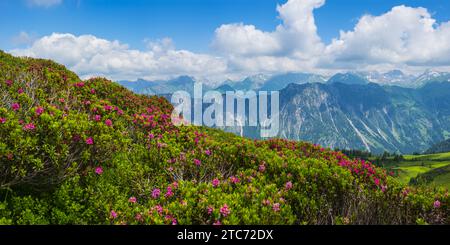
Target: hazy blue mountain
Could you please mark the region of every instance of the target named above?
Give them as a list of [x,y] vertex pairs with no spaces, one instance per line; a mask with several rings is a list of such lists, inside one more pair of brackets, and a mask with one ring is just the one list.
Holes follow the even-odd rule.
[[[136,80],[138,81],[119,81],[118,83],[136,93],[147,94],[154,94],[154,91],[152,91],[149,88],[156,85],[157,82],[153,82],[141,79]],[[147,91],[148,90],[149,90],[151,91]]]
[[325,82],[326,78],[320,75],[308,73],[285,73],[287,74],[282,74],[273,76],[266,81],[265,82],[261,87],[260,90],[267,91],[275,91],[280,90],[292,83],[296,84],[313,83]]
[[256,75],[248,77],[241,81],[233,82],[228,81],[223,84],[227,84],[229,85],[236,90],[241,90],[245,91],[250,90],[259,90],[270,77],[270,76],[259,74],[261,75]]
[[349,73],[338,73],[331,77],[327,82],[329,84],[337,83],[350,84],[358,84],[363,85],[369,83],[369,81],[360,75],[356,73],[352,73],[348,72]]
[[362,77],[371,82],[380,84],[385,85],[395,85],[405,87],[413,87],[413,81],[417,78],[413,75],[410,75],[406,74],[399,70],[392,70],[384,73],[375,71],[365,72],[360,72],[356,73],[358,74]]
[[[194,78],[189,76],[180,76],[173,79],[168,80],[148,81],[141,79],[134,81],[119,81],[119,85],[120,84],[126,87],[136,93],[143,94],[153,95],[158,94],[158,95],[167,94],[171,94],[179,90],[186,91],[192,94],[193,93],[194,83],[196,82]],[[203,89],[206,90],[211,89],[205,84],[203,84]]]
[[423,86],[431,82],[446,82],[450,81],[450,73],[434,71],[435,70],[427,70],[422,74],[418,76],[410,75],[406,74],[399,70],[393,70],[385,73],[373,72],[364,72],[358,73],[369,81],[385,85],[392,85],[411,88],[418,88]]
[[275,91],[280,90],[284,88],[291,83],[299,84],[308,83],[325,82],[326,78],[320,75],[309,73],[283,73],[285,74],[272,75],[274,76],[259,75],[251,76],[246,78],[241,81],[234,82],[229,80],[223,83],[231,86],[235,90],[242,90],[244,91],[251,90],[260,91],[258,90],[269,91]]
[[222,93],[226,93],[228,91],[235,91],[235,89],[228,84],[224,84],[214,89],[214,90],[218,91]]
[[[234,90],[255,90],[272,91],[284,89],[290,84],[321,83],[334,84],[332,83],[358,84],[363,85],[371,82],[382,85],[397,86],[409,88],[418,88],[422,87],[428,83],[437,82],[450,82],[450,73],[428,70],[419,76],[408,75],[399,70],[394,70],[383,73],[374,71],[358,71],[343,73],[338,73],[327,80],[324,76],[311,73],[287,73],[270,76],[261,74],[248,77],[239,81],[226,80],[220,84],[227,85]],[[181,76],[168,80],[163,80],[149,81],[142,79],[135,81],[120,81],[119,83],[137,93],[146,94],[169,94],[181,89],[191,92],[196,79],[189,76]],[[205,91],[215,88],[207,82],[203,82],[203,87]],[[220,87],[222,92],[224,87]]]
[[434,82],[450,82],[450,73],[446,72],[440,72],[432,70],[428,70],[423,73],[423,74],[419,76],[413,81],[412,86],[415,87],[420,87],[426,85],[427,83]]

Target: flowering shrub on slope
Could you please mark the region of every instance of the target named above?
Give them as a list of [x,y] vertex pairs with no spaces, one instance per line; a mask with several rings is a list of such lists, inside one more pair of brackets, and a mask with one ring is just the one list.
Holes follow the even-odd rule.
[[99,78],[82,81],[74,74],[63,67],[50,61],[18,58],[0,52],[0,223],[11,224],[203,224],[215,225],[225,224],[383,224],[448,223],[448,191],[441,189],[422,189],[403,186],[385,172],[368,162],[349,159],[342,154],[313,144],[278,139],[255,141],[213,129],[189,126],[176,127],[171,124],[170,117],[172,106],[164,98],[139,96],[112,82]]

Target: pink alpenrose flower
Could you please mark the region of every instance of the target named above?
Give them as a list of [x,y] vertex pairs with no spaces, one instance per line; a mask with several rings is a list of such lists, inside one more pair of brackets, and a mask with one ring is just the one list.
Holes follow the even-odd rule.
[[35,125],[32,123],[28,123],[30,124],[26,124],[23,128],[24,130],[29,131],[34,130],[35,129]]
[[228,206],[229,205],[225,204],[220,208],[220,213],[225,217],[229,215],[231,212],[231,211]]
[[112,120],[108,119],[106,120],[105,121],[105,125],[109,127],[111,127],[113,124]]
[[161,193],[160,189],[156,188],[152,191],[151,197],[152,195],[153,200],[154,199],[160,198],[159,197]]
[[213,187],[217,187],[220,183],[220,182],[216,177],[212,182]]
[[35,111],[36,115],[39,116],[44,112],[44,109],[41,107],[37,107]]
[[198,159],[194,159],[194,163],[196,166],[200,166],[201,165],[201,161]]
[[86,139],[86,144],[91,145],[95,144],[94,143],[93,139],[91,138],[93,137],[90,137]]
[[95,168],[95,172],[97,175],[101,175],[103,172],[103,168],[100,166],[99,166]]
[[436,200],[433,204],[434,208],[439,208],[441,205],[440,201],[438,200]]
[[113,210],[111,210],[110,214],[113,219],[117,218],[117,213]]
[[291,181],[290,181],[286,183],[285,188],[287,190],[289,190],[293,188],[293,185]]
[[20,104],[16,103],[13,103],[11,106],[12,110],[15,111],[19,110],[20,108]]

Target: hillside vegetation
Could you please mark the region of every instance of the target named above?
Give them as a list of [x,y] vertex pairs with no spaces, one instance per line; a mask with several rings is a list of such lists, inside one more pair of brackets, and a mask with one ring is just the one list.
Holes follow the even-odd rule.
[[344,154],[307,143],[276,139],[261,141],[248,139],[208,128],[188,126],[176,127],[172,125],[170,117],[172,106],[163,98],[136,95],[116,83],[100,78],[81,81],[74,73],[51,61],[16,57],[0,52],[0,223],[5,224],[418,224],[449,224],[449,193],[444,189],[407,187],[369,162],[348,159]]
[[447,140],[440,142],[436,144],[431,147],[426,151],[425,150],[425,154],[432,154],[441,153],[450,152],[450,139],[447,139]]
[[390,153],[386,152],[380,156],[366,151],[356,150],[341,150],[347,157],[363,159],[370,161],[374,164],[387,170],[391,175],[396,177],[401,183],[416,186],[420,185],[425,186],[438,186],[446,188],[450,188],[450,175],[448,170],[450,170],[450,152],[434,154],[412,155],[401,155],[394,153]]

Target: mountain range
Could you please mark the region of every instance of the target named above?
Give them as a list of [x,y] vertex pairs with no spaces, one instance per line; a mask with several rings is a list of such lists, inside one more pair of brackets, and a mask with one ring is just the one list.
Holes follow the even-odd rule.
[[[296,84],[315,83],[327,83],[329,84],[337,82],[348,84],[361,84],[376,83],[382,85],[398,86],[408,88],[419,88],[431,82],[450,82],[450,72],[439,72],[430,69],[417,76],[406,74],[399,70],[394,70],[386,72],[369,71],[371,72],[363,71],[337,73],[329,77],[312,73],[288,73],[273,75],[272,76],[261,74],[247,77],[242,80],[235,81],[229,79],[220,83],[218,87],[207,82],[203,82],[204,90],[210,90],[214,89],[222,92],[225,86],[230,86],[226,89],[239,90],[257,90],[269,91],[280,90],[292,83]],[[139,79],[135,81],[119,81],[118,83],[137,93],[150,95],[161,94],[170,94],[176,91],[181,90],[192,92],[193,84],[199,80],[191,76],[181,76],[166,80],[157,80],[151,81],[143,79]]]
[[[236,90],[256,90],[269,91],[276,90],[280,91],[280,126],[279,137],[298,140],[304,140],[334,148],[347,149],[360,149],[378,153],[385,151],[400,153],[424,152],[432,145],[450,137],[450,73],[438,72],[429,70],[418,76],[407,75],[397,69],[386,73],[374,72],[356,72],[338,73],[328,78],[320,75],[309,73],[289,73],[272,76],[259,75],[248,77],[240,81],[226,81],[214,90],[222,92]],[[195,77],[182,76],[171,80],[150,82],[142,80],[135,82],[123,81],[119,83],[137,93],[150,94],[170,94],[178,90],[184,90],[192,93]],[[228,127],[222,129],[251,138],[259,138],[259,127]],[[204,91],[213,89],[204,85]]]
[[450,82],[431,82],[420,88],[414,89],[395,86],[383,86],[373,83],[363,85],[337,83],[329,84],[292,84],[280,91],[280,136],[285,138],[310,141],[331,147],[346,149],[362,149],[377,153],[385,151],[403,153],[422,152],[435,143],[450,137]]

